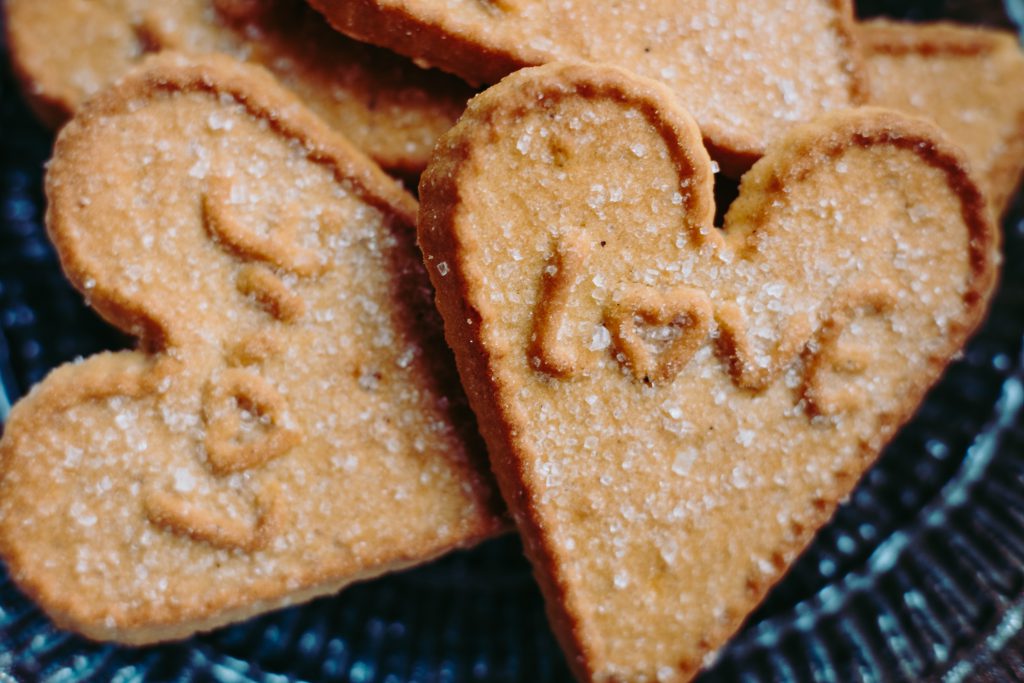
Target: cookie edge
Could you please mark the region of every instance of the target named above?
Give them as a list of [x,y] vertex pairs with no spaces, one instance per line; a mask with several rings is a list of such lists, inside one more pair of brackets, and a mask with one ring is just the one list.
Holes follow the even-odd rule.
[[[89,139],[85,134],[94,120],[131,113],[131,105],[167,91],[206,91],[215,96],[225,91],[255,116],[265,116],[275,133],[298,141],[309,152],[312,162],[328,164],[337,178],[350,180],[360,191],[361,199],[378,207],[409,232],[410,248],[414,237],[417,202],[373,162],[309,110],[261,67],[218,55],[188,57],[165,51],[149,58],[118,81],[89,100],[60,133],[53,162],[47,172],[46,187],[48,197],[47,228],[69,280],[112,325],[139,338],[141,347],[149,352],[100,352],[79,363],[68,363],[54,369],[21,400],[14,405],[0,441],[0,490],[9,485],[10,462],[15,458],[23,423],[33,424],[42,416],[58,412],[75,396],[87,399],[99,379],[117,371],[141,372],[140,367],[153,367],[166,341],[154,330],[148,313],[129,303],[105,300],[102,288],[87,288],[91,258],[75,254],[73,213],[62,208],[74,206],[73,186],[58,181],[64,164],[77,165],[80,153],[88,153]],[[334,593],[349,584],[425,563],[454,550],[469,547],[505,532],[507,525],[496,508],[475,520],[474,529],[458,542],[441,546],[429,553],[406,552],[400,559],[328,582],[314,580],[281,598],[257,599],[250,605],[212,611],[210,615],[178,621],[172,616],[157,620],[145,614],[111,628],[76,611],[74,595],[60,598],[24,573],[16,541],[17,532],[0,517],[0,554],[15,581],[57,624],[96,640],[138,645],[177,640],[266,612]]]
[[[427,556],[405,558],[333,581],[312,583],[277,599],[257,599],[250,605],[215,611],[212,616],[181,621],[144,619],[142,626],[135,627],[132,622],[116,627],[83,618],[76,610],[77,596],[67,596],[58,602],[48,599],[52,593],[43,583],[21,573],[16,529],[8,530],[6,520],[0,515],[0,553],[13,581],[59,628],[73,631],[97,642],[113,642],[130,646],[140,646],[179,640],[286,607],[302,604],[323,596],[332,595],[350,585],[429,562],[456,549],[468,548],[495,535],[493,531],[480,533],[455,546],[442,548]],[[155,358],[137,351],[99,352],[82,361],[66,363],[54,369],[12,408],[0,446],[0,495],[12,484],[6,476],[9,460],[17,457],[18,442],[44,416],[48,416],[78,402],[94,399],[109,392],[106,382],[112,376],[119,377],[118,390],[129,392],[138,389],[157,362]]]
[[[944,22],[918,24],[881,19],[857,22],[855,31],[863,52],[866,72],[870,72],[870,57],[877,54],[893,57],[914,54],[924,57],[939,55],[958,55],[967,57],[989,54],[1006,61],[1007,65],[1012,61],[1016,69],[1024,75],[1024,55],[1014,34],[1003,30]],[[1020,161],[1024,156],[1024,99],[1017,115],[1017,135],[1006,141],[1006,149],[994,161],[984,180],[996,218],[1001,219],[1007,213],[1024,176],[1024,164]],[[869,82],[869,99],[873,98]]]
[[[492,46],[484,45],[483,36],[445,29],[445,12],[440,8],[412,10],[405,0],[309,0],[310,4],[325,16],[335,29],[358,40],[380,45],[411,58],[418,64],[436,67],[457,75],[474,84],[496,83],[516,70],[554,62],[556,55],[524,45],[502,41]],[[853,0],[814,0],[827,3],[837,16],[832,22],[842,53],[839,68],[849,79],[848,96],[851,105],[865,104],[869,94],[866,66],[860,50],[856,27]],[[702,130],[705,145],[727,175],[737,178],[762,156],[769,143],[744,134],[730,134],[722,126],[705,124]]]
[[255,117],[266,120],[273,132],[302,145],[308,151],[310,160],[328,166],[339,180],[348,180],[358,189],[360,198],[401,223],[409,231],[415,230],[417,201],[361,151],[316,116],[264,68],[217,54],[187,57],[173,52],[162,52],[148,58],[109,87],[86,101],[59,133],[43,184],[47,200],[45,221],[48,234],[57,251],[63,271],[77,290],[89,298],[91,306],[106,320],[123,331],[138,337],[145,348],[160,350],[168,344],[157,321],[160,315],[144,310],[100,285],[89,287],[85,284],[101,270],[93,256],[77,253],[75,187],[65,179],[75,177],[80,158],[89,157],[90,145],[89,134],[95,122],[131,113],[131,107],[154,99],[162,93],[206,92],[212,96],[228,95]]
[[[514,443],[513,430],[506,418],[512,407],[497,403],[491,356],[481,341],[481,314],[470,305],[465,268],[459,260],[460,247],[458,207],[461,201],[459,183],[463,162],[470,157],[475,119],[487,117],[487,107],[506,107],[508,100],[487,91],[474,99],[459,123],[438,143],[433,160],[421,179],[419,237],[445,324],[445,336],[455,353],[460,374],[486,442],[499,487],[514,517],[545,600],[545,606],[552,627],[577,678],[591,681],[602,675],[598,659],[585,641],[578,611],[568,604],[565,585],[552,559],[550,538],[532,505]],[[950,175],[962,183],[968,197],[964,204],[965,222],[981,231],[970,241],[981,262],[975,264],[975,285],[963,312],[966,319],[949,341],[946,359],[928,359],[933,375],[920,382],[921,397],[897,419],[880,427],[878,452],[865,452],[857,472],[836,487],[823,506],[816,508],[802,537],[791,544],[795,553],[805,548],[834,513],[840,499],[852,489],[903,424],[913,416],[928,390],[940,377],[956,351],[983,320],[997,278],[999,232],[993,227],[981,194],[968,173],[964,155],[931,123],[895,112],[868,108],[853,114],[852,122],[859,122],[863,116],[873,117],[936,137],[934,144]],[[751,170],[750,187],[759,173],[766,178],[775,175],[770,165],[789,156],[783,148],[816,145],[822,137],[835,137],[834,123],[852,115],[846,110],[793,128],[771,144],[764,159]],[[735,634],[774,584],[788,572],[789,566],[757,587],[753,598],[743,606],[741,616],[712,634],[715,646],[702,649],[706,655],[719,649]],[[556,63],[517,73],[503,81],[512,89],[521,80],[580,65]],[[649,87],[644,94],[669,98],[659,103],[673,112],[667,117],[689,116],[669,90]],[[431,260],[448,262],[450,272],[444,277],[431,265]],[[704,665],[700,661],[683,675],[694,676]],[[644,80],[624,73],[626,79]]]

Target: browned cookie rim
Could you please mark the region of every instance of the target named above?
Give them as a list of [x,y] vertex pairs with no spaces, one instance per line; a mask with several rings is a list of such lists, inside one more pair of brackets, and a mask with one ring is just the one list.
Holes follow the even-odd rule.
[[85,103],[78,115],[63,128],[57,139],[53,161],[46,176],[45,187],[48,203],[46,218],[47,231],[57,250],[63,270],[77,290],[90,297],[90,304],[108,321],[122,330],[139,337],[144,348],[156,351],[172,344],[154,312],[143,310],[133,302],[124,300],[104,282],[96,255],[84,253],[78,248],[75,188],[61,181],[66,163],[74,165],[80,155],[87,153],[90,144],[84,133],[95,119],[108,118],[130,113],[133,107],[166,94],[197,92],[213,96],[227,94],[254,116],[266,121],[274,132],[298,142],[306,149],[311,161],[331,167],[336,178],[353,184],[364,201],[393,215],[410,230],[415,226],[417,202],[364,154],[318,118],[262,68],[219,55],[209,55],[193,59],[165,51],[149,58],[113,85]]
[[[1017,69],[1024,71],[1024,59],[1016,36],[1008,31],[943,22],[916,24],[880,19],[875,19],[856,24],[856,34],[861,43],[866,63],[872,55],[882,55],[896,58],[917,55],[924,58],[949,57],[977,58],[989,57],[1016,62]],[[1024,166],[1020,161],[1024,154],[1024,105],[1018,113],[1016,135],[1005,140],[1005,148],[993,160],[986,179],[987,188],[991,193],[989,200],[998,219],[1007,211],[1014,192],[1019,185]]]
[[[402,0],[309,0],[310,4],[320,11],[336,29],[359,40],[374,43],[410,57],[419,63],[454,73],[472,83],[494,83],[520,68],[536,66],[553,61],[552,54],[518,43],[503,40],[490,45],[474,36],[446,27],[446,12],[441,8],[411,11]],[[820,0],[830,4],[836,12],[832,27],[845,51],[842,67],[850,80],[849,95],[851,104],[864,104],[870,92],[856,32],[853,0]],[[702,127],[705,144],[722,166],[724,172],[737,177],[764,153],[766,143],[746,134],[732,133],[716,122],[705,122]]]
[[[261,68],[218,55],[191,59],[165,52],[145,62],[118,83],[94,98],[60,134],[57,157],[46,178],[51,205],[47,223],[67,274],[77,288],[90,296],[92,305],[117,327],[139,336],[143,350],[96,354],[82,362],[59,366],[12,408],[0,447],[0,490],[18,483],[9,475],[12,461],[19,457],[20,443],[37,425],[79,401],[99,400],[113,393],[129,396],[156,395],[155,384],[181,362],[171,354],[161,354],[170,340],[146,324],[151,318],[143,308],[113,296],[100,284],[87,286],[94,260],[76,251],[74,216],[62,211],[77,206],[75,188],[57,177],[73,173],[81,154],[91,149],[85,132],[95,120],[129,114],[141,104],[177,92],[202,92],[214,97],[226,92],[255,116],[263,118],[274,132],[300,143],[313,162],[329,165],[336,178],[357,191],[363,200],[389,214],[398,230],[407,231],[411,241],[417,203],[398,184],[302,105]],[[260,578],[245,593],[212,605],[205,602],[176,607],[153,603],[141,606],[89,605],[89,597],[53,589],[50,581],[35,575],[23,561],[20,530],[5,518],[0,525],[0,552],[18,586],[43,607],[59,626],[70,628],[96,640],[111,640],[134,645],[177,639],[287,605],[334,592],[351,583],[426,562],[457,547],[468,547],[501,531],[502,523],[489,513],[474,520],[467,533],[445,544],[418,541],[354,572],[346,561],[309,567],[296,578],[296,587],[285,592],[279,579]]]
[[[578,610],[568,596],[566,578],[554,560],[553,543],[533,501],[523,461],[518,460],[511,406],[498,403],[493,358],[482,337],[482,316],[472,305],[460,234],[469,228],[460,225],[461,177],[476,141],[478,123],[483,130],[493,113],[520,106],[506,92],[492,89],[474,99],[457,125],[439,142],[433,161],[421,179],[419,237],[445,322],[445,336],[455,352],[460,375],[488,446],[499,487],[523,537],[524,546],[545,599],[545,610],[574,672],[580,680],[595,680],[596,654],[588,648]],[[815,162],[806,152],[823,147],[836,153],[846,141],[863,146],[879,142],[909,149],[943,169],[952,188],[963,197],[963,214],[969,234],[972,286],[964,296],[964,319],[951,330],[945,356],[929,358],[934,375],[921,382],[922,391],[937,380],[950,357],[982,320],[997,278],[999,233],[991,224],[984,199],[971,176],[964,155],[931,123],[890,111],[867,108],[831,114],[784,134],[742,180],[740,197],[754,202],[756,189],[769,189],[807,172]],[[657,112],[661,130],[695,130],[691,117],[665,86],[613,68],[577,63],[555,63],[510,75],[503,84],[526,102],[549,90],[561,95],[577,88],[611,91],[614,97]],[[739,629],[751,610],[784,574],[778,570],[774,578],[752,587],[751,601],[726,625],[706,634],[699,646],[704,655],[710,653]],[[803,548],[831,515],[836,501],[858,479],[847,471],[835,479],[834,490],[827,492],[832,504],[814,508],[812,521],[792,543],[792,550]],[[882,419],[879,437],[883,447],[913,414],[918,401],[897,419]],[[860,455],[865,469],[882,448],[865,450]],[[703,661],[686,662],[685,675],[695,675]],[[680,146],[680,137],[665,140],[670,148]],[[435,266],[441,260],[449,266],[443,276]],[[863,121],[878,121],[874,128],[862,129]]]
[[[45,126],[55,131],[72,118],[87,98],[69,80],[69,75],[55,70],[45,57],[55,50],[84,52],[88,47],[80,44],[55,46],[39,38],[46,33],[37,14],[39,7],[55,1],[12,0],[0,9],[5,16],[4,27],[13,71],[28,106]],[[316,21],[314,40],[323,43],[329,56],[336,56],[338,46],[345,52],[343,63],[367,76],[385,75],[385,92],[400,97],[410,85],[427,99],[407,110],[415,113],[428,110],[432,115],[444,110],[446,121],[450,121],[473,92],[453,76],[438,72],[428,73],[418,68],[406,58],[377,47],[359,43],[336,32],[319,13],[308,7],[294,7],[302,20]],[[373,160],[396,176],[410,181],[420,173],[428,161],[430,148],[404,131],[406,121],[388,114],[382,122],[372,118],[366,131],[357,138]],[[147,6],[139,17],[129,12],[116,12],[93,0],[78,0],[77,11],[87,8],[91,18],[115,22],[134,38],[138,51],[131,56],[132,65],[101,74],[110,80],[104,87],[134,68],[148,55],[179,51],[198,54],[216,54],[203,47],[192,51],[176,32],[166,33],[151,20]],[[216,13],[202,27],[231,34],[243,45],[253,46],[255,38],[247,34],[246,11],[266,11],[268,2],[257,3],[253,8],[218,7],[224,3],[214,0],[205,8]],[[377,109],[375,92],[364,102],[356,92],[355,104],[340,102],[336,105],[341,111],[352,107],[372,116]],[[249,63],[276,71],[265,58],[257,58]],[[347,78],[332,81],[323,85],[351,86]],[[302,37],[297,30],[283,37],[298,42]],[[432,124],[429,131],[430,140],[442,131]],[[377,127],[395,128],[389,138]],[[395,73],[399,74],[397,83],[389,82]],[[346,135],[350,130],[341,125],[341,132]]]

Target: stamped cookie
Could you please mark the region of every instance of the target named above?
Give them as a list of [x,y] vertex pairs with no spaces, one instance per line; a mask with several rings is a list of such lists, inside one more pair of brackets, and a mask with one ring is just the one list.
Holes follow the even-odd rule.
[[727,174],[738,175],[762,154],[766,143],[795,122],[864,101],[859,54],[852,44],[852,8],[849,0],[787,0],[756,3],[713,0],[629,0],[622,2],[523,0],[310,0],[340,31],[452,72],[474,82],[492,83],[518,68],[568,58],[611,63],[666,83],[689,103],[715,159]]
[[57,369],[13,409],[0,445],[0,552],[16,582],[61,625],[97,639],[139,643],[175,638],[339,589],[350,582],[420,562],[494,534],[501,528],[500,501],[490,482],[469,411],[445,349],[427,278],[414,239],[415,202],[368,160],[318,120],[262,70],[214,55],[192,62],[167,52],[88,103],[60,134],[46,180],[49,228],[67,274],[103,317],[140,339],[140,351],[103,354]]
[[8,0],[6,5],[9,40],[15,68],[37,113],[53,127],[63,123],[86,97],[121,76],[147,53],[166,49],[195,52],[221,51],[265,66],[313,110],[384,167],[395,172],[416,173],[424,167],[437,137],[452,126],[472,92],[459,80],[437,72],[426,71],[393,54],[341,37],[314,11],[298,0],[41,0]]
[[801,551],[916,406],[982,317],[996,278],[998,235],[960,153],[926,122],[876,108],[836,113],[790,131],[746,174],[722,230],[714,227],[713,168],[695,123],[665,86],[605,66],[553,64],[519,72],[476,98],[455,128],[443,137],[421,182],[419,236],[450,342],[507,503],[513,511],[544,592],[551,621],[582,681],[678,681],[692,677],[735,630]]
[[860,24],[857,29],[865,54],[870,80],[872,102],[933,119],[966,151],[997,215],[1003,213],[1019,183],[1024,164],[1024,58],[1015,36],[1007,32],[946,24],[914,25],[879,20]]

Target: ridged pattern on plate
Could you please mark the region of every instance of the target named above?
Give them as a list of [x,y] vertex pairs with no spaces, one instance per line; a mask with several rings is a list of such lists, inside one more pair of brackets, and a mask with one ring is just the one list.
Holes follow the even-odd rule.
[[[1017,680],[1024,678],[1024,458],[1022,339],[1024,320],[1024,207],[1019,200],[1006,224],[1006,269],[990,320],[835,517],[701,681],[848,681]],[[541,603],[516,539],[509,536],[445,558],[426,567],[352,587],[340,595],[272,614],[181,643],[135,650],[95,644],[55,629],[0,571],[0,681],[352,681],[358,683],[498,681],[539,683],[569,680],[567,669],[547,626]],[[0,417],[6,391],[12,400],[56,364],[103,349],[125,346],[125,339],[96,318],[63,278],[43,228],[42,168],[53,138],[34,123],[17,96],[6,61],[0,74]],[[982,13],[992,22],[1006,21],[1000,3],[977,0],[862,1],[862,12],[926,18]],[[1024,17],[1021,0],[1011,0],[1010,16]]]

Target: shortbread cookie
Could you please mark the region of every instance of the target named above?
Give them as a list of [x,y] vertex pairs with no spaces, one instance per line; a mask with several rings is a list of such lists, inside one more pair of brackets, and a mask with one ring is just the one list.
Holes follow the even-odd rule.
[[0,550],[15,581],[61,625],[97,639],[142,643],[179,637],[339,589],[347,583],[417,563],[492,535],[502,526],[497,491],[493,490],[469,411],[442,343],[441,327],[414,240],[415,201],[257,68],[214,55],[192,63],[167,52],[89,103],[62,131],[46,179],[49,229],[67,274],[105,319],[139,337],[141,351],[104,354],[58,368],[13,409],[0,445]]
[[384,167],[397,172],[419,172],[425,165],[436,138],[453,125],[471,92],[465,84],[449,76],[421,69],[396,55],[338,36],[318,14],[297,0],[31,0],[7,0],[9,42],[15,67],[38,114],[53,126],[63,123],[86,97],[123,74],[146,53],[166,49],[197,52],[220,51],[266,66],[316,113]]
[[932,124],[876,108],[833,114],[788,132],[744,177],[722,231],[714,227],[713,170],[695,123],[665,86],[608,67],[554,64],[517,73],[475,99],[454,129],[442,139],[421,182],[420,239],[464,385],[479,420],[504,497],[513,512],[545,594],[551,620],[580,679],[600,681],[676,681],[690,678],[737,628],[810,540],[917,404],[982,317],[995,280],[998,237],[959,151]]
[[1007,32],[945,24],[919,25],[879,21],[861,23],[857,30],[862,43],[870,76],[871,98],[875,103],[933,119],[966,151],[997,215],[1004,212],[1019,182],[1024,165],[1024,59],[1015,36]]
[[763,153],[765,144],[796,121],[864,101],[859,54],[852,44],[852,12],[849,0],[792,0],[752,3],[735,0],[630,0],[614,2],[527,0],[310,0],[341,31],[452,72],[474,82],[492,83],[518,68],[569,58],[611,63],[666,83],[685,99],[700,124],[713,156],[726,173],[738,175]]

